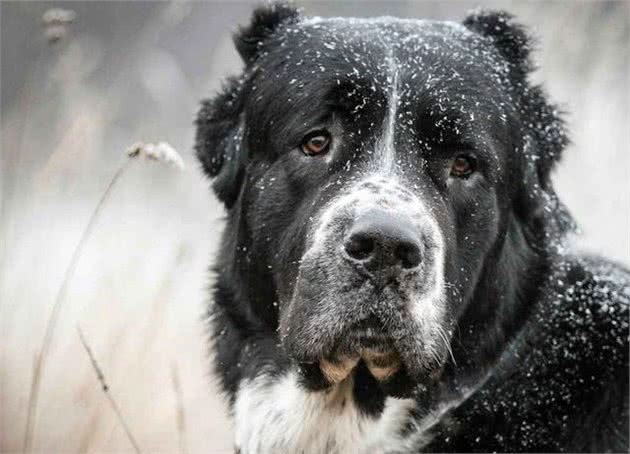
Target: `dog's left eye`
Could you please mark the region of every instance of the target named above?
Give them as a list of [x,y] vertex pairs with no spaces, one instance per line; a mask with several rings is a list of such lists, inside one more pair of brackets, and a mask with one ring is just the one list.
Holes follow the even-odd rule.
[[476,161],[473,157],[466,155],[459,155],[452,161],[450,173],[451,176],[459,178],[468,178],[475,170]]
[[323,154],[327,152],[330,146],[331,140],[330,134],[326,131],[315,131],[304,138],[302,142],[301,147],[302,152],[308,156],[313,156]]

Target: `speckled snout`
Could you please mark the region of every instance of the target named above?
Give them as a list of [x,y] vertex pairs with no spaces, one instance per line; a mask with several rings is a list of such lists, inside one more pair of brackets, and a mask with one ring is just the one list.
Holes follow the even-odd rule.
[[401,369],[414,376],[420,376],[427,370],[439,339],[436,333],[443,321],[443,241],[437,223],[418,194],[414,194],[395,178],[376,175],[352,183],[326,206],[320,212],[302,259],[292,297],[281,314],[280,327],[283,344],[290,357],[302,364],[319,364],[327,382],[336,383],[344,380],[362,360],[377,381],[386,381]]

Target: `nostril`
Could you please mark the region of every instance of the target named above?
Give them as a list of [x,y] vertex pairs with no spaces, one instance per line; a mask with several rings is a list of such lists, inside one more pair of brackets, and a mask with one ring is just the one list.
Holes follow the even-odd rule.
[[364,260],[370,256],[374,250],[375,245],[373,239],[367,235],[358,233],[355,233],[347,240],[344,246],[346,251],[349,256],[355,259],[360,260]]
[[419,246],[413,243],[402,242],[404,243],[399,244],[395,252],[396,256],[400,261],[403,268],[407,269],[411,269],[416,267],[420,264],[421,260],[421,252]]

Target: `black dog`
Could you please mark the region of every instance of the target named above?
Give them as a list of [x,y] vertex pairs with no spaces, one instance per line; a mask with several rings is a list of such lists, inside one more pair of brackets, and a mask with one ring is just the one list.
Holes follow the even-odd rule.
[[210,315],[217,369],[234,411],[237,450],[251,452],[565,451],[628,451],[628,307],[630,300],[630,273],[606,260],[571,255],[563,238],[574,225],[553,191],[550,174],[567,141],[560,116],[540,87],[529,84],[529,41],[523,29],[504,12],[473,13],[462,24],[387,18],[367,19],[307,18],[286,4],[257,9],[251,24],[236,34],[235,43],[246,64],[242,75],[229,80],[221,94],[203,104],[197,120],[196,152],[229,214],[216,269],[218,275]]

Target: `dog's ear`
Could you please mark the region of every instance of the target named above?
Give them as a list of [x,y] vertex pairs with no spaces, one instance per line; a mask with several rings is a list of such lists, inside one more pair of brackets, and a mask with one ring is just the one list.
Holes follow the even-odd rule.
[[[534,68],[530,58],[532,40],[528,35],[524,26],[514,21],[513,16],[503,11],[490,11],[478,10],[468,15],[463,24],[470,30],[488,39],[508,64],[509,76],[513,94],[521,116],[522,138],[521,146],[524,171],[523,178],[523,189],[516,199],[517,212],[528,224],[540,222],[545,211],[549,212],[549,203],[558,203],[551,181],[551,173],[555,165],[560,159],[568,140],[562,115],[557,107],[549,102],[546,94],[541,86],[529,84],[528,77]],[[564,225],[568,216],[562,207],[562,215]]]
[[528,75],[534,68],[530,58],[530,51],[532,47],[532,40],[528,35],[524,26],[515,22],[513,16],[503,11],[489,11],[479,10],[469,14],[463,24],[469,29],[489,39],[508,63],[513,90],[520,105],[520,110],[525,129],[531,135],[534,142],[529,148],[528,153],[535,153],[535,156],[527,156],[537,162],[537,171],[540,182],[544,189],[550,182],[550,174],[554,165],[561,157],[562,152],[568,142],[562,117],[557,107],[549,102],[541,86],[531,86],[528,81]]
[[525,223],[531,232],[543,232],[546,237],[543,241],[562,236],[565,232],[575,230],[575,223],[567,209],[558,198],[552,183],[551,174],[556,164],[560,159],[564,149],[569,142],[562,116],[557,107],[549,102],[541,86],[529,86],[521,95],[522,133],[521,165],[523,169],[521,185],[514,201],[515,212]]
[[255,10],[249,25],[241,28],[234,36],[234,43],[240,55],[246,63],[250,63],[255,60],[266,41],[270,38],[280,25],[284,25],[296,22],[300,16],[299,10],[287,3],[279,2],[260,7]]
[[214,98],[202,101],[202,105],[196,120],[196,134],[195,151],[207,175],[214,178],[213,188],[219,199],[229,208],[233,206],[238,197],[245,173],[248,152],[244,138],[245,132],[245,101],[248,95],[249,80],[251,76],[250,64],[254,61],[265,42],[270,38],[280,25],[288,21],[296,20],[298,16],[297,10],[283,3],[275,3],[255,10],[250,24],[240,29],[233,38],[237,49],[246,63],[244,74],[238,78],[229,78],[221,91]]
[[499,52],[510,65],[511,72],[517,77],[525,77],[527,73],[533,69],[530,59],[530,50],[532,41],[526,32],[525,27],[515,21],[512,15],[504,11],[500,11],[476,10],[468,15],[463,23],[468,29],[492,40]]
[[243,79],[231,78],[226,81],[222,91],[213,98],[203,101],[195,122],[196,128],[195,152],[206,174],[214,178],[213,188],[218,198],[229,208],[234,204],[238,196],[243,179],[247,154],[243,142],[243,111],[245,83]]

